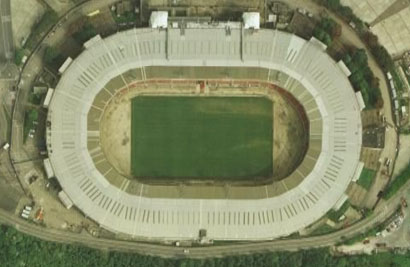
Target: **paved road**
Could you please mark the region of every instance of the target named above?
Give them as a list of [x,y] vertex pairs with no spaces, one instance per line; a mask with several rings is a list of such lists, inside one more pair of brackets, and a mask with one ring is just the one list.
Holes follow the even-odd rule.
[[11,60],[13,57],[13,38],[11,22],[11,17],[10,0],[0,0],[0,19],[1,23],[0,28],[0,60]]
[[[350,237],[358,233],[362,232],[387,219],[393,213],[400,202],[400,198],[404,191],[410,184],[409,182],[400,190],[397,195],[382,205],[378,207],[373,215],[348,228],[342,230],[331,234],[321,236],[287,240],[280,240],[261,242],[221,245],[205,247],[196,247],[190,248],[189,257],[194,258],[201,258],[222,256],[253,253],[269,251],[294,250],[330,246],[340,241],[342,237]],[[12,225],[22,232],[49,241],[60,242],[74,244],[80,244],[99,249],[120,251],[135,252],[143,254],[166,257],[178,257],[185,256],[182,248],[171,246],[159,245],[107,239],[99,238],[95,238],[87,234],[78,234],[49,228],[45,228],[21,219],[0,209],[0,222],[5,224]]]
[[16,78],[18,72],[17,68],[14,64],[14,50],[13,35],[11,21],[11,17],[10,0],[0,0],[0,79],[4,79],[13,80]]
[[[26,161],[29,159],[36,158],[39,152],[23,144],[23,123],[27,100],[31,87],[32,87],[36,77],[43,67],[42,60],[42,52],[44,45],[53,46],[64,41],[66,32],[69,26],[72,23],[85,15],[93,11],[111,5],[119,0],[100,0],[98,1],[89,1],[77,8],[74,8],[68,11],[66,15],[62,17],[60,26],[57,24],[45,37],[42,43],[30,57],[27,61],[21,74],[18,89],[17,98],[15,103],[12,121],[11,136],[11,159],[16,162]],[[24,174],[28,172],[29,170],[23,166],[15,165],[18,176],[23,187],[28,191],[28,186],[23,179]]]

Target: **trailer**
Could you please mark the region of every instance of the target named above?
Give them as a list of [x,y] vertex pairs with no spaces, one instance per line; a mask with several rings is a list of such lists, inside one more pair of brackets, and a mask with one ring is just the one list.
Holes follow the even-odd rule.
[[51,101],[52,97],[54,93],[54,89],[53,88],[49,88],[47,92],[46,96],[44,100],[43,105],[44,108],[48,108],[49,105]]
[[47,158],[43,160],[44,166],[46,173],[48,179],[54,178],[55,176],[54,170],[53,169],[49,158]]
[[60,67],[58,71],[60,73],[58,74],[63,74],[65,71],[69,66],[72,62],[73,61],[71,57],[68,57],[61,67]]

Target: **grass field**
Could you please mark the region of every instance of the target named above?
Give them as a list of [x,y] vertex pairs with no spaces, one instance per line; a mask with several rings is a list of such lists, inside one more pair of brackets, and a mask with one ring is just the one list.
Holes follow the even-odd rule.
[[373,170],[365,168],[364,167],[357,182],[357,184],[358,184],[367,190],[369,190],[373,182],[373,180],[377,173]]
[[153,178],[171,178],[200,179],[217,178],[228,180],[242,180],[260,177],[269,177],[272,173],[272,149],[273,145],[272,102],[268,99],[256,97],[177,97],[155,96],[143,96],[132,99],[131,148],[131,171],[134,177]]

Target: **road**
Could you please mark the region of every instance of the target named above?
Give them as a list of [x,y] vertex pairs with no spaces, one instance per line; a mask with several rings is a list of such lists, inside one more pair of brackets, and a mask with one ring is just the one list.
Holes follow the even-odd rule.
[[[400,190],[397,195],[378,207],[373,215],[347,228],[334,233],[321,236],[303,238],[299,239],[279,240],[260,242],[220,245],[205,247],[195,247],[189,248],[189,258],[202,258],[254,253],[261,252],[306,249],[316,247],[325,247],[333,245],[341,240],[342,237],[350,237],[358,233],[362,232],[387,219],[396,209],[400,202],[400,198],[404,191],[410,184],[409,182]],[[102,238],[95,238],[87,234],[78,234],[49,228],[45,228],[30,222],[21,219],[0,209],[0,221],[1,223],[13,226],[18,230],[22,232],[45,240],[62,243],[79,244],[98,249],[119,251],[134,252],[142,254],[165,257],[179,257],[184,256],[183,249],[178,247],[126,241],[106,239]]]
[[[42,52],[44,45],[53,46],[64,41],[65,35],[70,24],[92,11],[111,5],[119,0],[100,0],[98,1],[88,1],[81,5],[70,9],[65,15],[61,17],[61,24],[53,27],[40,43],[40,44],[32,55],[28,59],[20,75],[20,79],[18,85],[19,90],[18,90],[13,112],[11,134],[11,144],[10,154],[12,161],[17,162],[25,161],[38,157],[38,151],[23,144],[23,124],[26,107],[27,99],[36,77],[43,67],[42,60]],[[16,171],[24,190],[28,191],[28,186],[23,179],[24,174],[31,170],[24,166],[15,165]]]
[[3,61],[8,61],[12,59],[13,57],[13,36],[11,22],[11,17],[10,0],[0,0],[0,19],[1,23],[0,28],[0,62]]

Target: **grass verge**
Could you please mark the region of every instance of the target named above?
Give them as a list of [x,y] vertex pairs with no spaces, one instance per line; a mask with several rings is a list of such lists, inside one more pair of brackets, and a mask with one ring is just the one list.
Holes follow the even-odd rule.
[[393,180],[388,186],[387,189],[385,189],[383,196],[384,199],[388,199],[392,197],[410,178],[410,162],[409,162],[405,169],[396,177]]
[[334,211],[332,208],[329,212],[328,210],[327,216],[329,219],[335,222],[338,222],[340,217],[345,213],[350,206],[350,202],[349,201],[345,201],[345,203],[338,209],[340,210]]
[[363,169],[357,182],[360,186],[367,190],[369,190],[373,182],[374,178],[376,175],[376,171],[370,169],[364,168]]

